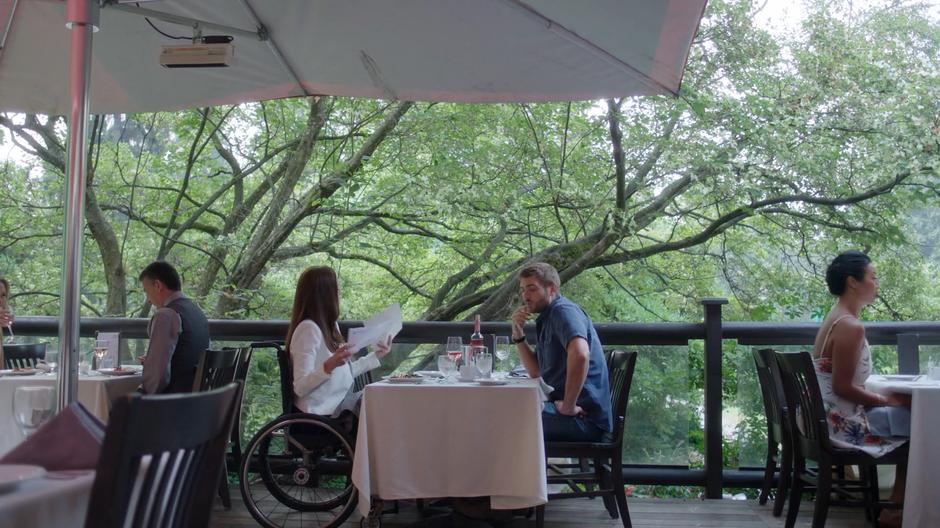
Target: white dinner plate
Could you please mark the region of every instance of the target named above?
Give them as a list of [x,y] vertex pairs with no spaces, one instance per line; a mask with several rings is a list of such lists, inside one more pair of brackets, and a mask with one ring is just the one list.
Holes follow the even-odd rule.
[[5,492],[13,489],[23,482],[41,477],[46,474],[46,470],[40,466],[28,465],[0,464],[0,492]]
[[917,380],[922,376],[918,375],[881,375],[885,380],[894,381],[915,381]]
[[120,370],[113,368],[102,368],[97,370],[101,375],[116,376],[122,376],[138,374],[138,371],[135,369],[123,368]]
[[474,379],[475,382],[482,386],[497,386],[506,385],[509,383],[505,380],[491,379],[482,378],[480,379]]
[[443,378],[444,374],[439,371],[415,371],[414,374],[426,378]]
[[14,369],[9,371],[4,373],[8,375],[19,376],[27,376],[36,374],[39,371],[36,369],[28,368],[26,369]]
[[424,382],[424,378],[416,376],[414,377],[387,377],[386,381],[390,383],[401,384],[419,384]]

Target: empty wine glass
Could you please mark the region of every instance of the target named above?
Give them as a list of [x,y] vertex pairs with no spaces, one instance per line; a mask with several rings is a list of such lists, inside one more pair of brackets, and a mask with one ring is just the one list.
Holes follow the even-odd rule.
[[47,420],[52,416],[54,403],[54,392],[52,387],[42,386],[22,386],[16,388],[13,397],[13,415],[24,436],[28,436],[34,432]]
[[496,356],[499,361],[504,361],[508,359],[510,352],[510,340],[509,336],[496,336],[494,345],[494,352]]

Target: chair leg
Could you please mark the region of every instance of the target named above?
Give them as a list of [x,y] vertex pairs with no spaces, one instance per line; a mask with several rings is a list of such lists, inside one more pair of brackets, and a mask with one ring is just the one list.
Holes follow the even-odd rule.
[[767,501],[772,483],[776,467],[777,443],[769,439],[768,443],[764,474],[758,501],[760,505],[765,505]]
[[781,447],[781,460],[778,480],[777,489],[772,512],[775,517],[779,517],[782,513],[784,504],[792,476],[793,466],[792,448],[785,440]]
[[[614,490],[613,485],[608,472],[604,465],[605,460],[599,459],[593,459],[595,477],[597,481],[597,487],[599,491],[604,490]],[[612,493],[602,493],[602,498],[604,505],[612,519],[617,519],[619,515],[618,512],[618,507]]]
[[624,486],[622,464],[618,453],[613,456],[611,462],[611,481],[613,485],[613,493],[617,504],[623,527],[626,528],[632,528],[632,522],[629,513]]
[[536,517],[536,528],[543,528],[544,524],[545,504],[537,506],[535,509]]
[[231,501],[229,488],[227,478],[228,473],[226,463],[223,459],[222,470],[219,480],[218,487],[218,494],[225,509],[227,510],[231,509]]
[[813,528],[824,528],[828,512],[832,482],[832,478],[831,465],[820,460],[817,481],[817,488],[815,500],[813,520],[812,524]]
[[800,503],[803,486],[803,481],[801,477],[805,470],[805,461],[801,458],[796,461],[793,473],[793,479],[791,483],[790,494],[786,520],[785,524],[785,528],[793,528],[795,525]]

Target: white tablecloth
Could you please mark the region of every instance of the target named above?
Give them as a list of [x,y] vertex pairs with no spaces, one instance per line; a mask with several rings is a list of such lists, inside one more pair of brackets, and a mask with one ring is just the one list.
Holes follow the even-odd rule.
[[894,380],[888,380],[881,376],[871,376],[866,382],[866,387],[870,390],[883,393],[892,392],[908,393],[912,395],[912,411],[909,459],[907,470],[903,516],[903,528],[936,528],[940,526],[940,482],[937,478],[940,473],[940,445],[937,441],[940,437],[940,382],[929,380],[924,377],[915,382]]
[[536,380],[512,380],[508,386],[485,387],[467,383],[451,384],[428,383],[417,385],[376,383],[366,386],[363,396],[353,470],[353,481],[360,493],[359,506],[364,515],[369,512],[371,495],[387,500],[438,497],[491,497],[491,507],[495,509],[511,509],[535,506],[547,502],[547,489],[541,419],[542,395]]
[[48,528],[82,528],[84,524],[94,478],[94,471],[87,474],[64,479],[54,479],[45,477],[22,483],[17,488],[0,494],[0,525],[11,527]]
[[[117,376],[94,375],[96,376],[80,377],[78,385],[78,401],[103,422],[107,422],[112,402],[122,395],[134,392],[141,382],[141,375]],[[15,390],[17,386],[56,386],[56,375],[40,374],[29,376],[0,376],[0,455],[7,452],[19,443],[23,437],[13,418],[12,403]]]

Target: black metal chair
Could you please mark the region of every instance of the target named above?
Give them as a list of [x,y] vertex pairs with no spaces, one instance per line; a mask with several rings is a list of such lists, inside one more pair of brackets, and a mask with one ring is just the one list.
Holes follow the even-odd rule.
[[[802,493],[806,484],[816,486],[814,512],[812,524],[814,528],[824,527],[833,492],[842,497],[851,498],[850,492],[860,492],[867,517],[877,526],[878,510],[882,507],[899,507],[893,503],[879,501],[877,481],[875,470],[877,465],[895,465],[906,461],[909,449],[905,445],[881,457],[876,458],[860,450],[837,448],[830,443],[827,419],[810,352],[785,353],[777,352],[776,357],[786,400],[789,429],[792,434],[794,465],[785,527],[791,528],[795,525]],[[833,478],[831,467],[857,465],[864,480],[860,482]],[[807,460],[815,461],[819,469],[815,470],[807,466]]]
[[[608,358],[608,364],[613,416],[613,430],[609,438],[596,442],[546,442],[546,458],[574,458],[592,461],[593,470],[548,476],[548,483],[565,483],[578,488],[570,492],[549,493],[549,500],[568,498],[601,496],[611,518],[620,517],[624,527],[628,528],[632,526],[625,494],[622,465],[622,452],[625,415],[638,353],[614,350]],[[536,507],[536,525],[541,528],[544,523],[544,505]]]
[[11,344],[3,345],[4,369],[24,368],[30,368],[35,367],[38,362],[45,359],[47,343],[32,343],[28,344]]
[[[242,349],[232,348],[225,348],[220,350],[206,350],[198,363],[194,380],[193,392],[202,392],[215,389],[231,383],[235,380]],[[223,505],[228,510],[231,506],[231,501],[227,477],[228,470],[224,459],[218,486],[218,493]],[[241,408],[241,398],[239,398],[238,407]],[[238,431],[234,426],[232,431]],[[241,422],[236,418],[234,422]],[[236,412],[236,417],[241,413]],[[244,383],[244,378],[240,381]]]
[[779,465],[779,472],[773,506],[773,516],[781,516],[792,473],[793,450],[787,422],[785,398],[774,349],[761,349],[752,351],[759,382],[767,425],[767,454],[763,480],[759,498],[759,504],[766,504],[770,491],[773,486],[774,475]]
[[132,395],[117,400],[110,416],[92,489],[85,526],[89,528],[121,528],[125,526],[172,527],[199,527],[208,526],[217,481],[237,404],[240,387],[234,383],[222,388],[197,394],[177,394],[150,396]]

